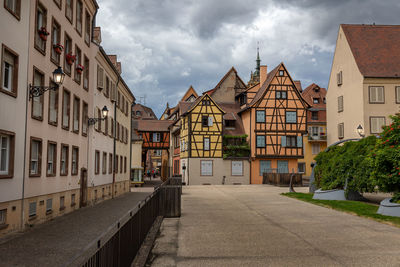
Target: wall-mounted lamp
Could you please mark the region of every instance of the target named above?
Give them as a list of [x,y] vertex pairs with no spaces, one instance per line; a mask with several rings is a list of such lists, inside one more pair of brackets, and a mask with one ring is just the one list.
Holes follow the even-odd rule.
[[88,125],[94,125],[96,122],[101,121],[106,119],[108,115],[108,110],[106,106],[104,106],[101,113],[102,114],[102,118],[89,118],[88,121]]
[[45,91],[51,90],[56,91],[63,82],[65,77],[65,74],[60,66],[58,68],[53,71],[53,80],[55,84],[55,86],[43,86],[29,85],[29,99],[31,99],[34,97],[38,97],[44,94]]
[[363,128],[361,124],[357,127],[357,133],[361,136],[359,137],[363,137],[361,138],[365,137],[365,133]]

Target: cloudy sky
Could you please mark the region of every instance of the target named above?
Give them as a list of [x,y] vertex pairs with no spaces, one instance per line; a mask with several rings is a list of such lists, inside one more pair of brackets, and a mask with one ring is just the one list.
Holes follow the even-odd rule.
[[340,23],[375,24],[399,24],[400,1],[395,0],[233,0],[98,0],[100,8],[97,17],[97,25],[102,27],[102,45],[108,54],[117,54],[122,64],[123,77],[139,102],[145,97],[146,105],[151,107],[159,117],[168,101],[171,106],[176,104],[191,84],[199,94],[214,87],[228,70],[234,66],[245,83],[249,80],[250,71],[254,70],[257,44],[259,43],[261,60],[270,70],[283,61],[293,78],[302,82],[303,88],[314,82],[323,87],[327,86],[338,28]]

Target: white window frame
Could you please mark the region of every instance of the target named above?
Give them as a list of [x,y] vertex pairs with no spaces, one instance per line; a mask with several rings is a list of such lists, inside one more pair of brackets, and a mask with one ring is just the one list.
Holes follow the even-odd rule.
[[231,161],[231,172],[232,176],[243,176],[243,161]]
[[[6,155],[5,162],[5,169],[3,170],[0,169],[0,175],[8,175],[9,173],[10,152],[10,149],[11,137],[8,135],[0,134],[0,162],[4,159],[2,158],[4,154]],[[4,146],[3,141],[5,138],[7,141],[6,146]],[[5,151],[5,153],[2,152]],[[1,169],[1,164],[0,167]]]
[[318,143],[312,143],[312,154],[315,155],[319,154],[321,150],[320,149],[320,144]]
[[[67,146],[63,145],[61,147],[61,153],[60,158],[61,156],[60,170],[60,174],[62,175],[66,175],[67,173],[67,168],[68,150],[69,150]],[[65,150],[65,154],[64,152]]]
[[[56,171],[53,172],[54,168],[54,164],[56,164],[56,162],[54,162],[54,155],[56,155],[57,145],[53,143],[48,143],[47,154],[47,171],[46,169],[47,175],[52,175],[56,174]],[[51,170],[49,167],[51,164]],[[55,149],[50,149],[53,148]],[[51,150],[51,154],[50,152]]]
[[338,126],[338,137],[339,139],[343,139],[344,137],[344,123],[339,123]]
[[206,151],[210,151],[210,139],[209,137],[205,137],[203,140],[203,150]]
[[[3,65],[2,78],[2,88],[7,91],[12,92],[13,80],[13,78],[14,66],[8,62],[7,63],[4,59],[3,61]],[[8,74],[6,77],[6,72],[7,66],[8,64]],[[6,78],[8,83],[6,87],[5,84]]]
[[[39,168],[40,168],[39,164],[40,160],[39,162],[40,145],[40,141],[36,140],[32,140],[31,150],[33,150],[29,153],[31,153],[31,164],[30,173],[31,175],[35,175],[39,174]],[[35,155],[33,154],[34,148],[37,144],[36,154]],[[34,170],[32,169],[35,165],[36,167]],[[34,163],[36,164],[33,164]]]
[[48,212],[52,211],[52,205],[53,207],[52,203],[53,205],[52,200],[52,198],[50,198],[46,200],[46,212]]
[[[379,134],[383,131],[382,126],[385,126],[386,124],[386,118],[383,116],[371,116],[370,119],[370,133],[373,134]],[[374,123],[373,122],[375,119],[376,127],[374,127]]]
[[[385,102],[385,93],[384,86],[369,86],[368,91],[369,89],[369,103],[372,104],[384,104]],[[382,94],[382,99],[379,99],[380,92],[379,94],[380,89]]]
[[[201,160],[200,165],[200,175],[203,176],[213,176],[213,161],[211,160]],[[211,167],[211,171],[208,169],[205,168],[209,168],[210,165]]]
[[37,203],[35,202],[30,202],[29,205],[29,217],[33,217],[36,216],[37,208]]

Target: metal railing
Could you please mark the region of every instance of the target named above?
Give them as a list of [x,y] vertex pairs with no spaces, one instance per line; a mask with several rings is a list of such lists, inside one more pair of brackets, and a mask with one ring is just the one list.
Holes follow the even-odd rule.
[[314,135],[308,135],[308,140],[311,141],[325,141],[327,140],[327,136],[325,135],[318,135],[312,136]]

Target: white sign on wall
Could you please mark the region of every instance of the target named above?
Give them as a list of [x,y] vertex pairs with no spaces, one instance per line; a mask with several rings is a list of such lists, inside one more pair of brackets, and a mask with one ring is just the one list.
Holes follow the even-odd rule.
[[203,160],[201,162],[201,176],[212,176],[213,174],[213,161]]
[[232,176],[242,176],[243,174],[243,161],[232,161]]

